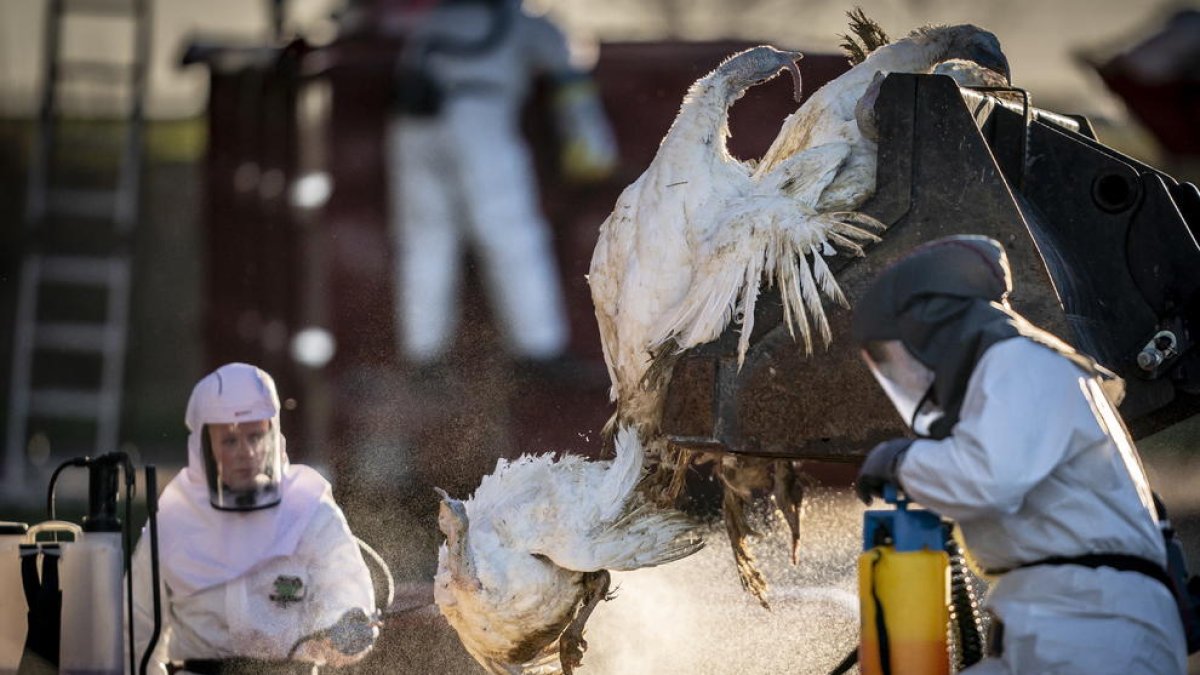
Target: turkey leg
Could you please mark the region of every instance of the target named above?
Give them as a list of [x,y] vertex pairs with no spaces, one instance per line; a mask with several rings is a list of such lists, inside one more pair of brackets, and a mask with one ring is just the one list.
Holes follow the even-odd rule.
[[585,593],[580,607],[576,615],[559,638],[560,661],[564,675],[572,675],[575,667],[581,665],[583,655],[587,648],[587,643],[583,636],[584,627],[591,614],[600,601],[609,599],[610,574],[606,569],[595,572],[586,573],[584,579]]

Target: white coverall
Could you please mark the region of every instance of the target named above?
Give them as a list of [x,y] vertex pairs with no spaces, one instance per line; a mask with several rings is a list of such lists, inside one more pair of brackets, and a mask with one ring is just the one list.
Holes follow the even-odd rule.
[[[1134,555],[1164,565],[1164,542],[1154,518],[1150,490],[1139,459],[1099,383],[1058,353],[1022,337],[1001,341],[985,351],[970,379],[958,423],[947,439],[914,441],[898,468],[898,478],[906,493],[915,501],[957,522],[973,557],[985,569],[1006,569],[1048,557],[1103,553]],[[1182,674],[1186,669],[1186,649],[1175,602],[1164,584],[1140,573],[1104,568],[1046,565],[1017,569],[1001,576],[992,588],[986,604],[1004,623],[1003,654],[968,669],[970,673]]]
[[[375,606],[370,575],[342,512],[334,501],[327,482],[307,466],[292,465],[288,472],[302,473],[307,486],[284,485],[284,501],[278,507],[250,512],[218,512],[207,503],[207,492],[194,492],[205,501],[187,504],[194,509],[207,509],[215,521],[271,517],[293,507],[279,543],[260,547],[262,561],[238,560],[240,568],[251,562],[249,569],[225,580],[214,564],[227,555],[238,556],[239,542],[229,535],[197,522],[181,522],[183,518],[159,517],[160,536],[178,527],[169,544],[191,550],[161,551],[163,632],[147,672],[166,675],[165,662],[189,659],[220,659],[238,656],[266,660],[284,660],[298,639],[334,624],[347,610],[357,607],[370,614]],[[151,635],[153,624],[148,537],[144,530],[132,560],[135,583],[135,631],[138,664]],[[288,490],[293,487],[310,495],[324,486],[313,503],[290,505]],[[186,479],[186,470],[164,491],[164,503],[173,487],[181,494],[175,482]],[[269,528],[261,536],[271,538]]]
[[[463,245],[468,240],[480,259],[491,303],[513,355],[540,360],[558,355],[567,347],[568,331],[548,225],[540,211],[536,178],[528,149],[519,129],[520,115],[535,75],[577,72],[565,35],[548,20],[509,7],[516,15],[506,36],[487,54],[459,56],[434,52],[428,57],[429,72],[446,94],[440,114],[427,117],[396,116],[390,126],[389,161],[392,225],[396,256],[396,294],[398,330],[403,356],[419,364],[437,360],[449,346],[455,327]],[[476,3],[440,5],[431,10],[411,39],[417,43],[431,35],[448,35],[457,40],[477,38],[488,30],[490,10]]]

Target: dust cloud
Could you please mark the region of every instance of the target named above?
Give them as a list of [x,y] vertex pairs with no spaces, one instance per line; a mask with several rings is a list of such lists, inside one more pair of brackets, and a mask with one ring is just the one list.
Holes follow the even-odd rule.
[[771,611],[765,610],[740,587],[727,538],[719,524],[707,539],[707,548],[690,558],[661,567],[612,575],[616,598],[598,607],[587,627],[588,648],[579,675],[640,673],[704,675],[790,673],[828,673],[857,644],[858,624],[855,565],[861,542],[862,506],[845,491],[820,490],[807,498],[803,515],[799,563],[793,567],[788,559],[787,528],[779,521],[752,545],[770,583]]

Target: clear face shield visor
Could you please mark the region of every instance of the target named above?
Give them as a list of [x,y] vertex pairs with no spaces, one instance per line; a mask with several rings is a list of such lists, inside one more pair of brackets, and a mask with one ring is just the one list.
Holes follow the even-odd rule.
[[906,424],[918,435],[927,437],[931,424],[945,413],[930,401],[930,396],[935,376],[934,372],[917,360],[899,340],[871,341],[862,351],[862,355],[871,372]]
[[223,510],[248,511],[270,507],[280,503],[280,484],[283,466],[283,456],[277,418],[227,424],[211,423],[203,426],[203,449],[212,507]]

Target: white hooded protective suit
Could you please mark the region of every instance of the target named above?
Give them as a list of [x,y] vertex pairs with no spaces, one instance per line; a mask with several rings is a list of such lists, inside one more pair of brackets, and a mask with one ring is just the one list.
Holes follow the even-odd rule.
[[[224,417],[237,406],[223,410],[219,400],[263,398],[247,409],[263,410],[277,429],[279,402],[270,376],[251,366],[230,363],[198,383],[188,410],[188,465],[162,490],[158,515],[163,631],[147,672],[165,675],[167,662],[244,657],[265,660],[283,660],[299,639],[333,625],[348,609],[359,608],[370,615],[375,607],[371,577],[341,510],[334,501],[329,483],[309,466],[284,464],[278,505],[251,511],[222,511],[213,507],[206,475],[201,438],[206,424],[232,422]],[[138,663],[154,628],[149,540],[145,527],[133,555],[135,645]],[[220,376],[220,397],[205,396],[213,386]],[[257,414],[237,419],[249,422]]]
[[[958,423],[946,439],[914,441],[898,469],[898,480],[911,499],[957,522],[974,559],[985,569],[1006,569],[1048,557],[1104,553],[1135,555],[1165,565],[1163,539],[1155,521],[1149,487],[1138,457],[1112,405],[1102,393],[1098,381],[1058,353],[1021,336],[995,343],[983,354],[969,380]],[[986,603],[1005,624],[1002,657],[985,659],[967,673],[1177,674],[1186,672],[1186,648],[1175,602],[1164,584],[1140,573],[1071,565],[1019,568],[998,578]]]
[[[434,361],[448,348],[457,320],[457,301],[464,244],[469,241],[483,268],[483,280],[512,354],[535,360],[559,355],[569,338],[549,228],[541,212],[534,168],[519,126],[521,111],[536,75],[562,76],[581,73],[563,33],[544,17],[527,15],[510,0],[500,1],[511,20],[497,43],[482,54],[454,54],[432,48],[420,65],[445,95],[440,111],[433,116],[395,116],[390,127],[389,162],[392,229],[395,243],[397,321],[403,356],[417,363]],[[440,40],[471,40],[487,34],[494,10],[480,2],[444,2],[428,11],[410,37],[409,53]],[[603,115],[574,116],[572,122],[599,154],[616,152]]]

